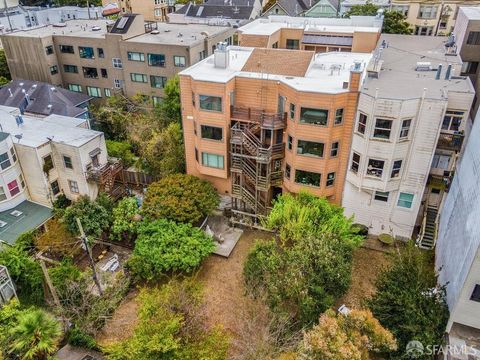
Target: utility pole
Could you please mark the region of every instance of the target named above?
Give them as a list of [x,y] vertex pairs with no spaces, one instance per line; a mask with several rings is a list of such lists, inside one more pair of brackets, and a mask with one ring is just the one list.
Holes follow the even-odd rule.
[[61,307],[59,299],[55,289],[49,275],[48,270],[45,264],[44,260],[39,257],[36,258],[40,261],[39,262],[42,270],[45,277],[46,282],[49,289],[53,298],[53,300],[56,306],[60,308]]
[[79,229],[81,236],[81,240],[83,241],[89,260],[93,273],[92,276],[95,283],[98,289],[100,295],[104,294],[103,293],[100,282],[99,282],[94,263],[90,246],[89,246],[87,237],[84,232],[83,227],[79,219],[80,218],[76,218],[77,225]]

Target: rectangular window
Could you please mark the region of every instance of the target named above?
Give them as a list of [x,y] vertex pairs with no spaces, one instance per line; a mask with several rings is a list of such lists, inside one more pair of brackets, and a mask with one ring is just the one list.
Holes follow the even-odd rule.
[[410,5],[392,5],[392,10],[398,12],[399,12],[406,17],[408,16],[409,6]]
[[199,60],[202,60],[206,58],[206,50],[202,50],[204,51],[200,51],[199,54]]
[[44,170],[48,169],[49,170],[53,169],[54,167],[54,165],[53,160],[51,155],[49,154],[43,158]]
[[81,85],[75,84],[68,84],[68,88],[70,91],[79,92],[81,93],[82,92],[82,88]]
[[389,192],[375,191],[374,195],[374,199],[378,201],[387,202],[388,202],[389,194]]
[[293,39],[287,39],[286,42],[286,47],[287,49],[291,49],[298,50],[299,48],[299,40]]
[[57,180],[54,181],[50,184],[52,192],[54,196],[58,194],[60,191],[59,185]]
[[156,96],[152,96],[152,102],[154,107],[160,106],[162,104],[163,100],[163,98],[161,97]]
[[480,31],[470,31],[468,35],[467,42],[465,42],[469,45],[480,45]]
[[293,140],[292,136],[288,135],[288,139],[287,137],[288,143],[287,141],[288,150],[292,150],[293,146]]
[[87,78],[91,78],[98,79],[98,72],[96,68],[88,67],[82,67],[84,77]]
[[20,192],[20,188],[19,188],[17,180],[13,180],[13,181],[7,184],[8,189],[10,194],[12,197],[16,195]]
[[127,52],[127,56],[128,60],[133,61],[145,62],[145,58],[144,53],[138,52]]
[[147,83],[148,81],[147,75],[138,73],[130,73],[130,77],[132,82],[134,82]]
[[383,139],[389,140],[390,138],[391,129],[392,125],[392,120],[383,119],[377,118],[375,122],[374,134],[373,135],[374,138]]
[[177,67],[185,67],[186,65],[186,60],[185,56],[175,56],[177,55],[173,56],[174,62],[174,66]]
[[448,170],[451,158],[449,155],[437,154],[435,154],[433,158],[432,164],[432,168],[442,169],[444,170]]
[[68,180],[70,191],[72,193],[79,193],[79,189],[78,184],[77,182],[72,180]]
[[11,166],[11,163],[7,151],[6,153],[0,154],[0,166],[2,170],[4,170]]
[[335,116],[334,125],[339,125],[343,123],[343,119],[344,109],[342,108],[340,109],[336,109]]
[[167,80],[167,78],[163,76],[158,76],[150,75],[150,79],[151,87],[154,88],[164,88],[166,84]]
[[290,117],[293,121],[295,118],[295,112],[296,108],[295,104],[291,103],[290,104]]
[[101,74],[102,78],[108,78],[108,76],[107,69],[103,68],[99,69],[101,70]]
[[480,285],[476,284],[475,285],[472,294],[470,298],[470,300],[478,302],[480,302]]
[[222,110],[222,98],[220,97],[204,95],[199,95],[200,105],[200,109],[221,112]]
[[94,49],[91,47],[79,47],[79,54],[80,58],[93,59],[94,59]]
[[49,68],[51,76],[52,75],[54,75],[58,73],[58,66],[56,65],[54,65]]
[[367,175],[381,178],[383,174],[383,172],[385,161],[381,160],[373,159],[369,159],[366,173]]
[[321,177],[320,173],[311,172],[297,169],[295,172],[295,182],[300,184],[313,186],[318,187],[320,186]]
[[78,67],[76,65],[72,65],[64,64],[63,66],[65,74],[66,73],[78,73]]
[[352,161],[351,165],[350,170],[355,173],[358,173],[359,169],[360,163],[361,158],[359,154],[355,153],[353,153],[352,156]]
[[46,55],[49,55],[54,54],[54,49],[53,45],[49,45],[45,47]]
[[65,168],[72,169],[73,169],[73,166],[71,157],[67,156],[64,155],[63,158],[64,163],[65,167]]
[[7,199],[7,196],[6,196],[4,188],[1,185],[0,187],[0,201],[3,201]]
[[105,56],[103,48],[97,48],[98,57],[100,58],[104,58]]
[[105,97],[109,97],[113,96],[111,94],[111,89],[107,88],[104,88],[104,91]]
[[418,13],[418,18],[425,19],[432,19],[436,18],[438,6],[426,5],[422,5],[424,6],[420,6],[419,15]]
[[286,164],[285,169],[285,178],[290,179],[291,173],[291,168],[289,164]]
[[401,192],[398,199],[397,206],[406,208],[410,209],[411,208],[413,204],[414,194],[408,193],[403,193]]
[[321,109],[305,108],[301,107],[300,122],[303,123],[312,124],[316,125],[327,126],[328,120],[328,110]]
[[221,169],[225,168],[224,167],[224,156],[202,152],[202,165],[209,167]]
[[119,79],[114,79],[114,87],[117,89],[119,89],[123,87],[123,81]]
[[22,174],[19,174],[19,180],[21,187],[21,189],[25,189],[25,182],[24,178]]
[[74,54],[74,47],[70,45],[59,45],[59,48],[61,53],[65,53]]
[[400,177],[400,173],[402,164],[402,160],[397,160],[393,162],[391,174],[391,178],[395,178]]
[[401,139],[405,139],[408,138],[410,126],[411,126],[411,119],[407,119],[402,121],[401,129],[399,138]]
[[327,174],[326,186],[329,187],[334,185],[335,177],[335,172],[332,172]]
[[12,158],[14,164],[17,160],[17,157],[14,149],[13,146],[10,150],[10,151]]
[[362,133],[360,134],[365,134],[367,121],[367,115],[360,113],[359,115],[357,127],[357,132]]
[[442,125],[442,130],[455,131],[459,131],[460,126],[464,115],[464,111],[453,111],[447,110]]
[[161,54],[153,54],[149,53],[147,54],[148,60],[148,65],[151,66],[161,67],[165,67],[166,63],[165,62],[165,55]]
[[463,75],[475,75],[477,72],[479,63],[478,61],[474,61],[472,62],[464,62],[462,66],[461,73]]
[[331,145],[330,157],[334,157],[338,156],[339,146],[339,142],[333,142]]
[[112,58],[112,65],[114,68],[121,69],[123,68],[123,64],[121,59],[119,58]]
[[219,127],[210,126],[206,125],[201,125],[201,136],[203,139],[207,139],[221,141],[223,138],[223,129]]
[[99,87],[95,87],[87,86],[87,91],[88,95],[89,95],[93,97],[101,98],[101,89]]
[[324,149],[324,144],[322,143],[303,140],[298,140],[297,143],[297,154],[306,155],[316,156],[319,157],[323,157]]

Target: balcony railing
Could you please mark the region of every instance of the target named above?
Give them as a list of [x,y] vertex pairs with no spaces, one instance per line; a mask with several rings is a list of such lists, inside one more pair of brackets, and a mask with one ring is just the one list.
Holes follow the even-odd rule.
[[96,166],[91,163],[87,165],[86,170],[88,180],[93,181],[100,183],[104,182],[108,179],[113,177],[117,174],[123,169],[121,161],[117,159],[110,158],[106,164]]
[[461,150],[463,144],[464,138],[464,134],[460,132],[456,133],[447,133],[441,132],[438,140],[437,147],[438,148],[440,149],[453,151],[458,152]]
[[235,120],[246,121],[258,123],[264,128],[279,129],[286,127],[286,121],[287,113],[267,113],[260,109],[248,108],[237,107],[231,106],[230,112],[231,114],[231,118]]

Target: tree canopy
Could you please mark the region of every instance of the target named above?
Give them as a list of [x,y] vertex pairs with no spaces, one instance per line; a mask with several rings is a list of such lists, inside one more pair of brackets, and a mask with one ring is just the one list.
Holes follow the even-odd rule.
[[159,181],[149,185],[143,202],[141,211],[143,215],[150,219],[164,218],[178,222],[182,222],[196,224],[215,209],[219,201],[219,197],[214,187],[208,182],[191,175],[179,174],[167,176]]
[[402,355],[407,343],[412,340],[417,340],[424,344],[442,344],[443,336],[448,318],[448,310],[445,299],[445,287],[437,287],[437,280],[433,268],[431,255],[415,247],[413,243],[409,243],[395,258],[391,267],[383,271],[377,279],[376,286],[377,290],[374,296],[368,300],[367,304],[381,324],[392,332],[398,341],[398,356]]
[[[413,31],[408,22],[406,22],[406,17],[401,13],[397,11],[393,10],[385,9],[383,13],[384,17],[384,20],[382,32],[390,34],[411,34]],[[353,5],[348,12],[344,13],[347,18],[353,15],[375,16],[380,8],[380,7],[374,4],[367,0],[367,3],[362,5]]]

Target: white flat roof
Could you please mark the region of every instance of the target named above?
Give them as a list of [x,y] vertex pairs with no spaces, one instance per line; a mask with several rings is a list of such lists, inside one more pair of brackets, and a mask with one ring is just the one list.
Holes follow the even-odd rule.
[[257,19],[239,28],[240,32],[247,35],[271,35],[282,28],[303,29],[307,32],[330,32],[337,33],[372,32],[381,32],[382,20],[372,16],[353,16],[350,18],[316,18],[300,17],[278,16],[270,16],[266,18]]
[[251,48],[231,46],[229,48],[230,54],[229,65],[226,69],[214,67],[214,55],[213,55],[183,71],[179,74],[190,76],[195,80],[212,82],[225,83],[235,77],[239,77],[272,80],[280,81],[289,86],[299,91],[325,93],[337,93],[348,92],[349,90],[343,88],[343,82],[349,82],[350,76],[350,71],[355,62],[361,62],[364,75],[366,66],[372,57],[372,54],[343,52],[335,52],[316,54],[313,58],[304,76],[301,77],[295,76],[276,75],[265,73],[241,71],[255,48]]
[[480,20],[480,7],[476,7],[472,6],[469,7],[465,6],[461,6],[461,9],[467,17],[468,19],[473,20]]
[[22,114],[23,124],[17,126],[15,115],[19,115],[19,109],[0,105],[0,124],[3,132],[9,133],[13,136],[17,135],[21,135],[21,139],[14,138],[14,143],[36,148],[49,142],[49,137],[55,143],[61,143],[76,147],[83,145],[102,134],[101,132],[83,128],[77,127],[81,119],[67,117],[55,115],[51,115],[43,119]]

